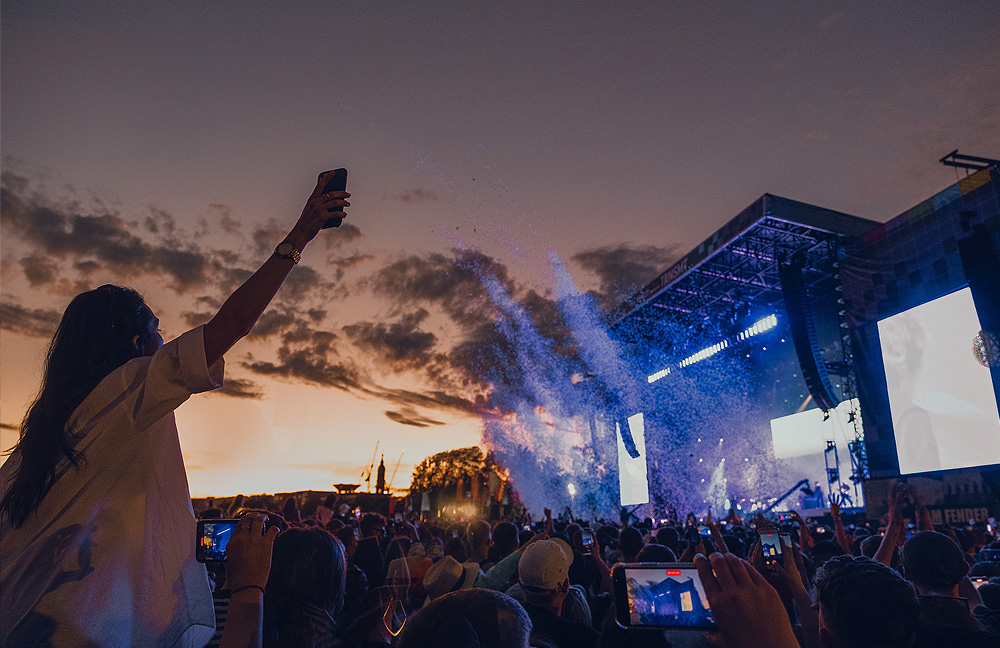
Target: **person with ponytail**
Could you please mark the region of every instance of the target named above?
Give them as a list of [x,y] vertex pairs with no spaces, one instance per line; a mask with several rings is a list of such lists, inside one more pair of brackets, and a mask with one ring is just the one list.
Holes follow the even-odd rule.
[[323,174],[294,227],[260,268],[230,296],[210,321],[164,344],[158,330],[158,319],[135,290],[108,284],[76,296],[65,310],[48,350],[40,392],[23,419],[19,439],[0,471],[0,646],[203,646],[214,634],[213,602],[206,570],[195,558],[195,524],[173,411],[194,394],[222,386],[225,353],[252,329],[307,245],[331,216],[344,217],[347,192],[321,192],[328,178]]

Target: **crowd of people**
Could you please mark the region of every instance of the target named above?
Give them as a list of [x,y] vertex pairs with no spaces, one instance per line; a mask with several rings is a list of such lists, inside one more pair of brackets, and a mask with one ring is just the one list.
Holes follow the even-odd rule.
[[[332,500],[303,517],[292,502],[281,512],[249,509],[199,511],[203,520],[237,515],[224,562],[201,564],[196,560],[193,514],[173,411],[190,396],[222,385],[225,353],[253,327],[300,256],[331,216],[343,217],[349,193],[326,190],[329,174],[322,174],[297,222],[267,261],[228,298],[212,319],[164,345],[155,315],[136,291],[109,284],[78,295],[65,310],[47,355],[41,390],[22,423],[18,442],[0,471],[0,648],[37,646],[264,647],[515,647],[680,646],[872,648],[976,647],[1000,644],[1000,563],[984,559],[1000,545],[979,528],[936,527],[916,491],[899,484],[892,490],[885,530],[845,527],[835,506],[832,529],[794,517],[780,563],[766,566],[757,533],[782,523],[762,517],[744,520],[733,512],[723,520],[607,523],[546,516],[545,522],[467,520],[455,521],[334,515]],[[615,612],[624,603],[612,572],[615,564],[689,562],[694,563],[716,626],[709,631],[624,628]],[[914,506],[916,528],[904,525],[903,504]],[[969,576],[990,579],[977,590]]]
[[[448,646],[531,646],[548,648],[634,646],[740,646],[854,648],[988,647],[1000,645],[1000,562],[989,560],[1000,544],[984,527],[935,526],[916,489],[899,484],[891,491],[889,515],[883,526],[845,526],[835,504],[830,526],[806,521],[793,513],[785,521],[757,516],[747,520],[733,514],[723,520],[639,521],[628,525],[550,517],[533,525],[509,522],[386,519],[378,513],[335,515],[332,500],[304,518],[290,500],[291,523],[275,511],[208,508],[198,514],[203,519],[250,515],[260,529],[274,528],[276,533],[268,578],[257,583],[263,589],[262,646],[338,646],[349,648]],[[710,631],[624,627],[618,624],[612,570],[616,564],[694,562],[718,628]],[[231,593],[246,585],[229,583],[231,568],[210,564],[220,622],[213,645],[220,645],[232,620]],[[772,530],[792,537],[781,564],[766,567],[758,534]],[[903,510],[909,504],[916,513],[915,523],[904,525]],[[971,578],[989,579],[977,589]]]

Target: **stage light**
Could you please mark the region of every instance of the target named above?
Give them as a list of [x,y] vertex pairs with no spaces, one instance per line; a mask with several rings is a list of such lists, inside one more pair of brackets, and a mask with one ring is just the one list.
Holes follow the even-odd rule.
[[647,379],[648,383],[651,384],[665,377],[671,373],[670,368],[666,368],[648,376]]
[[777,316],[772,314],[756,322],[738,335],[738,339],[741,341],[770,330],[777,326]]
[[576,492],[576,488],[574,484],[570,482],[567,486],[568,491],[571,496],[575,496]]
[[724,340],[709,347],[705,348],[686,358],[678,364],[682,368],[708,358],[716,354],[729,346],[729,340]]

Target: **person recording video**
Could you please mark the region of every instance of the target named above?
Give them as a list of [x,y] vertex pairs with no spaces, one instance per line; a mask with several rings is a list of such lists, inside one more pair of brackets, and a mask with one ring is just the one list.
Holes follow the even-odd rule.
[[266,262],[227,299],[213,319],[164,344],[157,327],[160,322],[137,291],[109,284],[77,295],[65,310],[47,353],[40,392],[22,422],[19,439],[0,471],[0,645],[204,645],[214,633],[213,603],[205,567],[195,560],[194,519],[173,411],[192,395],[222,386],[225,353],[254,326],[307,246],[331,217],[343,218],[349,195],[346,191],[324,191],[330,172],[322,174],[296,223]]

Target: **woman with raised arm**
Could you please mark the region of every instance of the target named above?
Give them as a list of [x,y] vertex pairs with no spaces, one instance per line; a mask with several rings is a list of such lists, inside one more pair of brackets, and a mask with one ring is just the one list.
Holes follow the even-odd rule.
[[158,320],[135,290],[108,285],[77,295],[66,309],[49,348],[40,392],[22,422],[20,438],[0,472],[0,646],[203,646],[215,631],[213,605],[205,568],[195,560],[195,524],[173,413],[191,394],[221,387],[224,367],[223,355],[252,328],[308,244],[331,216],[343,217],[349,193],[322,193],[327,174],[322,175],[292,230],[262,266],[230,296],[211,321],[164,345],[158,331]]

